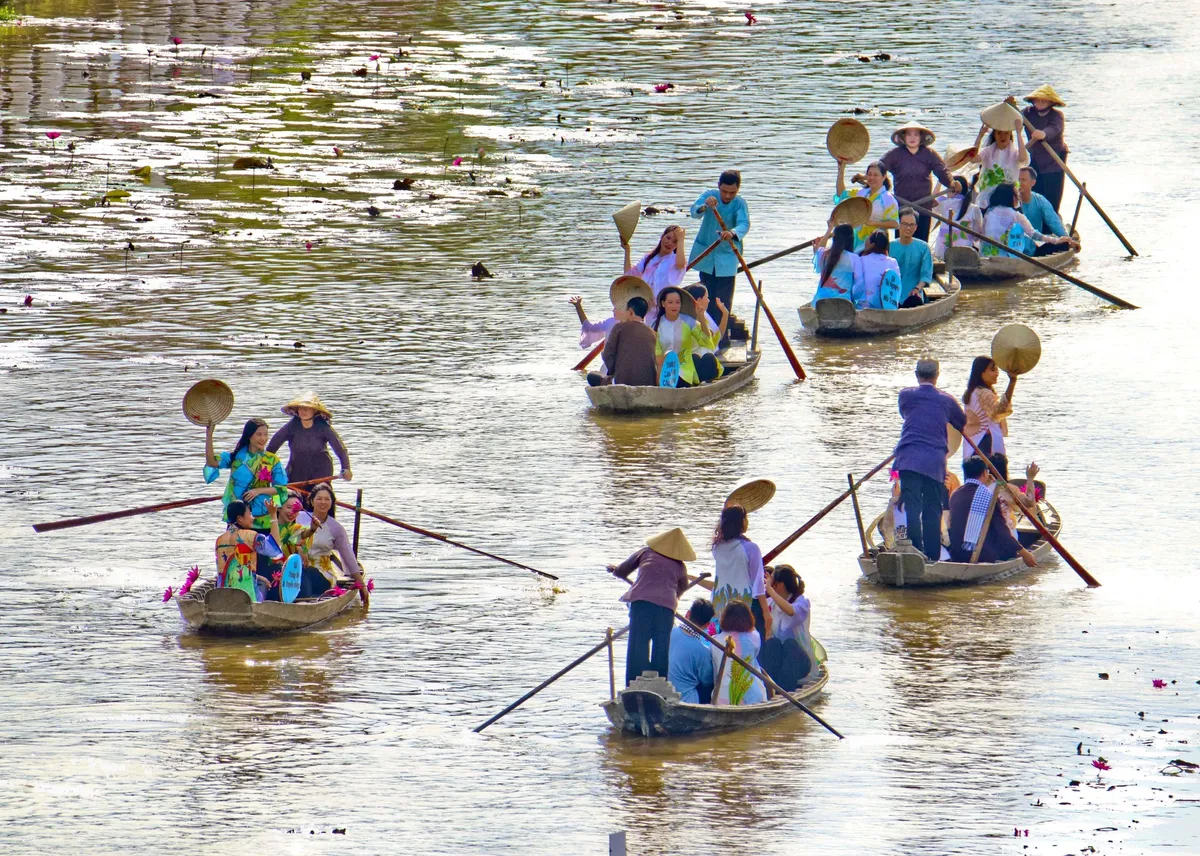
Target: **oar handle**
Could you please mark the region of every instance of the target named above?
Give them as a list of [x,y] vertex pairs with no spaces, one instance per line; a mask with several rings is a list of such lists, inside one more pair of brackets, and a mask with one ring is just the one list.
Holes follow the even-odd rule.
[[580,371],[586,369],[593,359],[601,353],[607,341],[603,340],[595,346],[578,364],[573,367],[572,371]]

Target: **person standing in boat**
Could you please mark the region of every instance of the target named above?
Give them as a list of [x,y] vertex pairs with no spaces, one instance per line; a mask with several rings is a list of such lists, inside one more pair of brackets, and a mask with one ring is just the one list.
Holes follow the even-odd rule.
[[[1065,174],[1063,168],[1046,149],[1045,142],[1065,163],[1069,150],[1064,140],[1065,120],[1063,113],[1055,108],[1067,106],[1057,94],[1052,86],[1045,84],[1023,98],[1029,105],[1022,110],[1022,114],[1034,128],[1026,128],[1033,166],[1037,169],[1037,183],[1033,189],[1048,200],[1056,212],[1060,209],[1064,188]],[[1008,99],[1015,105],[1016,99]]]
[[[668,680],[680,694],[682,703],[709,704],[714,686],[714,674],[709,642],[686,625],[677,624],[671,632],[669,650]],[[698,627],[706,629],[714,617],[712,605],[707,599],[699,598],[694,600],[687,614],[687,618]]]
[[1018,180],[1020,167],[1029,164],[1029,156],[1025,146],[1024,136],[1009,130],[991,129],[986,146],[979,147],[989,129],[985,123],[981,127],[974,144],[975,153],[970,162],[981,165],[976,188],[976,202],[982,212],[986,212],[991,203],[991,198],[996,188],[1006,184],[1012,187]]
[[923,358],[917,361],[915,373],[919,385],[901,390],[898,399],[899,411],[904,420],[899,441],[895,449],[894,468],[899,472],[902,505],[905,510],[909,539],[932,562],[939,561],[941,550],[941,522],[945,499],[946,458],[949,452],[947,424],[962,432],[968,418],[954,398],[938,389],[939,364],[935,359]]
[[1017,208],[1017,196],[1012,184],[1002,184],[993,189],[990,205],[985,213],[983,234],[996,243],[984,242],[980,249],[980,255],[984,257],[1013,257],[1008,251],[998,248],[998,244],[1023,252],[1027,240],[1060,245],[1078,249],[1078,243],[1065,236],[1046,235],[1035,229],[1033,225]]
[[341,438],[331,425],[332,413],[321,401],[315,392],[310,391],[282,406],[281,413],[292,417],[270,440],[266,451],[275,452],[286,442],[289,448],[289,458],[286,471],[290,481],[300,482],[333,476],[333,463],[326,449],[327,445],[332,447],[341,465],[340,477],[349,481],[352,477],[349,456]]
[[[999,378],[999,368],[990,356],[977,356],[972,363],[966,390],[962,398],[967,416],[966,426],[963,430],[964,437],[970,437],[985,455],[1004,453],[1007,434],[1007,417],[1012,414],[1012,401],[1018,376],[1009,373],[1009,384],[1004,394],[998,397],[995,392],[995,384]],[[969,443],[963,443],[963,461],[976,454]]]
[[[239,500],[234,500],[225,505],[225,515],[229,522],[227,529],[215,541],[216,577],[216,587],[236,588],[245,592],[253,602],[261,601],[257,590],[270,588],[271,584],[267,574],[261,577],[257,575],[257,552],[270,548],[264,542],[265,536],[254,528],[256,519],[248,504]],[[274,510],[271,500],[267,499],[265,503],[270,521],[268,532],[277,545],[281,538],[275,519]]]
[[925,304],[924,289],[933,281],[933,263],[932,254],[928,243],[917,236],[918,230],[918,218],[915,209],[905,207],[899,212],[900,234],[899,239],[890,243],[888,253],[898,266],[902,284],[900,308],[913,308]]
[[[1020,170],[1020,181],[1018,192],[1021,213],[1025,216],[1034,231],[1057,237],[1068,237],[1067,231],[1051,202],[1034,189],[1039,176],[1035,168],[1027,165]],[[1052,255],[1066,250],[1072,245],[1068,244],[1047,242],[1039,246],[1032,238],[1026,238],[1024,251],[1027,255],[1040,256]]]
[[732,659],[726,656],[725,647],[728,640],[732,640],[734,653],[761,672],[758,656],[762,644],[759,633],[755,631],[754,617],[744,602],[732,601],[720,615],[721,631],[713,637],[718,644],[711,646],[710,653],[714,664],[715,684],[714,689],[715,703],[726,705],[745,705],[765,702],[767,698],[766,688],[763,681]]
[[245,423],[241,437],[232,452],[215,453],[213,443],[215,425],[208,424],[206,434],[206,464],[203,475],[207,484],[216,480],[221,469],[230,469],[230,474],[222,499],[223,507],[228,508],[230,501],[239,500],[247,503],[253,516],[253,528],[264,533],[271,527],[273,518],[268,499],[281,503],[286,500],[287,473],[276,455],[266,449],[269,433],[267,423],[261,419],[253,418]]
[[935,213],[955,222],[956,228],[942,222],[935,243],[937,257],[944,259],[949,247],[965,247],[978,250],[978,239],[956,226],[964,226],[976,232],[983,232],[983,216],[978,206],[974,204],[972,187],[965,176],[953,176],[955,194],[940,198],[935,208]]
[[305,568],[299,597],[317,597],[337,585],[339,570],[360,585],[364,585],[362,571],[353,548],[352,542],[344,527],[336,520],[336,494],[327,482],[315,486],[309,493],[309,504],[312,521],[302,537],[313,566]]
[[644,297],[634,297],[629,299],[625,313],[627,320],[622,321],[611,329],[601,356],[607,375],[592,371],[587,376],[588,385],[597,386],[609,383],[634,386],[655,386],[658,382],[658,373],[656,367],[657,334],[643,322],[649,307]]
[[884,278],[890,271],[895,277],[900,278],[900,269],[895,259],[889,254],[890,242],[885,231],[876,229],[869,237],[859,254],[862,271],[864,292],[855,304],[858,309],[883,309],[881,289]]
[[650,670],[664,677],[669,671],[669,654],[671,634],[679,598],[690,586],[685,563],[697,559],[693,549],[680,527],[647,539],[645,546],[617,566],[607,565],[608,572],[625,581],[636,571],[637,579],[619,600],[629,604],[629,639],[627,648],[626,687],[645,671]]
[[891,184],[886,166],[877,161],[868,165],[865,173],[853,175],[852,182],[866,185],[853,190],[847,188],[845,178],[846,159],[838,158],[838,171],[834,201],[835,205],[853,195],[864,197],[873,204],[870,219],[855,230],[855,252],[860,251],[873,233],[878,230],[889,230],[898,228],[898,206],[895,198],[891,192]]
[[664,230],[656,247],[635,264],[631,264],[631,248],[627,242],[622,245],[624,252],[624,271],[626,275],[637,276],[647,283],[652,291],[652,299],[656,299],[662,288],[680,286],[687,271],[687,257],[684,250],[685,233],[683,228],[677,225],[670,225]]
[[805,585],[791,566],[781,565],[773,569],[767,591],[771,600],[772,634],[763,644],[759,660],[767,674],[785,691],[792,692],[812,677],[817,665],[810,629],[811,607],[809,599],[804,595]]
[[743,603],[753,616],[753,605],[756,601],[763,615],[758,629],[764,639],[770,635],[771,623],[766,594],[764,568],[761,549],[745,536],[749,524],[748,515],[743,507],[735,504],[725,507],[722,511],[712,539],[712,554],[715,565],[713,581],[700,584],[713,591],[713,607],[719,617],[730,603],[738,602]]
[[[909,123],[897,129],[890,137],[895,147],[879,161],[892,173],[895,196],[901,199],[919,203],[932,193],[931,175],[936,177],[947,190],[951,189],[951,177],[941,157],[931,148],[936,138],[932,131],[916,123]],[[931,218],[928,214],[919,214],[915,237],[922,242],[927,242],[930,234]]]
[[[740,195],[741,174],[735,170],[725,170],[719,177],[717,190],[706,190],[691,207],[690,212],[692,219],[702,219],[688,258],[689,265],[719,238],[723,241],[714,251],[696,264],[696,269],[712,300],[721,302],[732,311],[736,276],[739,271],[739,263],[733,247],[744,254],[743,242],[750,228],[750,220],[747,203]],[[726,227],[724,231],[718,225],[714,212],[719,213]],[[728,336],[722,338],[719,347],[727,347]]]
[[[865,295],[861,258],[853,249],[855,241],[854,228],[846,223],[835,226],[831,218],[826,234],[814,243],[814,271],[820,275],[818,287],[811,302],[814,307],[818,301],[826,298],[845,299],[853,302]],[[826,244],[832,235],[832,243],[827,249]]]
[[1020,556],[1028,567],[1037,567],[1036,559],[1031,552],[1021,545],[1009,529],[1003,514],[998,511],[993,478],[983,459],[976,455],[968,458],[964,465],[965,484],[950,498],[950,561],[958,563],[970,563],[977,547],[982,542],[976,561],[982,564],[1007,561]]

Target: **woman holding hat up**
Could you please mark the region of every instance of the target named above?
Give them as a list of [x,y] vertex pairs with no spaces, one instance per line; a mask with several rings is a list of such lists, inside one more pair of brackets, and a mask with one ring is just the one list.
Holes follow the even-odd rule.
[[843,157],[837,157],[838,171],[834,201],[835,205],[854,195],[866,198],[873,204],[869,221],[855,228],[855,252],[863,248],[866,241],[875,230],[898,228],[898,205],[896,199],[891,192],[891,184],[887,167],[878,161],[870,163],[864,173],[854,175],[851,182],[865,185],[852,191],[847,188],[845,178],[845,169],[847,162]]
[[679,527],[647,539],[645,546],[617,566],[608,565],[608,572],[621,579],[627,579],[636,569],[638,578],[620,599],[629,604],[630,621],[626,669],[626,687],[648,669],[664,677],[668,674],[670,637],[679,598],[690,586],[684,562],[696,560],[696,553]]
[[[916,123],[909,123],[897,129],[891,136],[894,148],[880,160],[893,175],[895,195],[900,199],[920,204],[932,191],[930,176],[934,174],[947,190],[952,189],[950,174],[941,158],[931,147],[937,137],[932,131]],[[918,225],[915,238],[928,242],[931,220],[928,214],[918,213]]]
[[976,189],[976,202],[980,210],[985,212],[989,205],[993,191],[1002,184],[1015,185],[1019,182],[1019,169],[1029,163],[1029,155],[1026,149],[1024,134],[1014,134],[1013,130],[992,129],[985,146],[979,147],[989,129],[984,123],[978,133],[974,146],[977,152],[970,161],[980,164],[980,171]]
[[678,287],[684,279],[687,268],[687,256],[684,249],[685,232],[683,228],[677,225],[669,225],[663,232],[656,247],[635,264],[631,264],[631,249],[628,243],[623,244],[625,274],[641,278],[652,288],[652,302],[664,288],[673,286]]
[[331,425],[332,413],[321,401],[315,392],[310,391],[284,405],[280,412],[293,417],[274,434],[267,446],[267,451],[274,453],[286,442],[289,447],[289,459],[286,470],[289,481],[296,482],[331,477],[333,473],[333,463],[326,449],[327,445],[332,447],[341,465],[340,477],[350,481],[352,474],[348,453],[340,437]]
[[1065,118],[1062,112],[1054,108],[1067,106],[1057,94],[1052,86],[1046,84],[1036,89],[1023,99],[1031,105],[1023,109],[1022,114],[1034,128],[1026,128],[1029,140],[1032,163],[1037,172],[1038,177],[1033,189],[1048,199],[1057,212],[1060,206],[1063,193],[1065,175],[1063,169],[1046,148],[1048,146],[1065,162],[1069,151],[1064,139]]

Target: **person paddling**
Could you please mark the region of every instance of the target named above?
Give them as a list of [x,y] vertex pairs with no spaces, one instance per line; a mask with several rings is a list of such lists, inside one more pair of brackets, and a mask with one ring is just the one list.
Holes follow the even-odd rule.
[[333,463],[325,447],[332,447],[341,464],[340,479],[352,480],[350,459],[345,446],[332,424],[333,414],[314,391],[308,391],[284,405],[280,412],[292,418],[273,435],[266,447],[268,452],[275,453],[285,442],[290,450],[286,471],[290,481],[299,482],[333,476]]
[[[723,171],[719,177],[717,190],[706,190],[690,208],[691,218],[703,220],[694,240],[688,260],[689,264],[718,239],[723,240],[719,247],[696,264],[696,269],[714,305],[719,301],[732,311],[736,277],[740,265],[731,243],[744,254],[743,241],[750,228],[748,205],[740,195],[741,173],[733,169]],[[725,231],[720,228],[714,213],[719,214],[726,226]],[[727,334],[718,345],[722,348],[729,346]]]
[[1043,140],[1065,163],[1069,152],[1064,136],[1065,128],[1064,114],[1058,108],[1067,106],[1050,85],[1045,83],[1023,98],[1030,104],[1021,111],[1034,129],[1025,128],[1029,141],[1031,161],[1038,174],[1034,190],[1045,197],[1057,212],[1061,206],[1065,177],[1064,170],[1042,143]]

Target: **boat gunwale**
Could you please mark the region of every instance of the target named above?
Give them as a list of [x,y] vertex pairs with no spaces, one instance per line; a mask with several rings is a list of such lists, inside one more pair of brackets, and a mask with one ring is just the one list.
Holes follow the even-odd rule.
[[[591,407],[603,412],[618,413],[657,412],[677,412],[696,409],[736,391],[747,385],[753,380],[762,355],[761,351],[749,352],[744,362],[724,364],[737,368],[712,381],[696,386],[674,389],[652,386],[609,385],[585,387]],[[641,403],[630,406],[618,405],[613,400],[615,390],[620,390],[620,396],[630,395],[635,400],[640,397],[648,398],[658,395],[676,399],[675,403],[665,404]],[[624,390],[634,390],[628,394]]]
[[[822,329],[822,320],[818,310],[810,302],[798,307],[798,314],[803,328],[818,336],[833,337],[877,336],[897,334],[914,330],[944,319],[953,313],[963,288],[962,280],[957,275],[950,277],[949,285],[958,285],[952,290],[946,288],[946,293],[919,307],[899,308],[894,310],[876,309],[855,309],[853,326],[845,329]],[[842,298],[824,298],[838,300]]]

